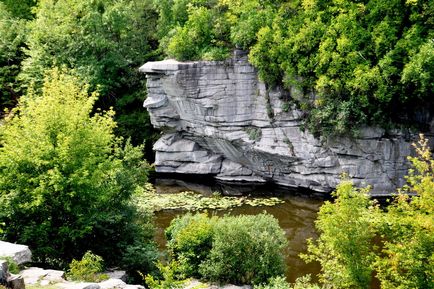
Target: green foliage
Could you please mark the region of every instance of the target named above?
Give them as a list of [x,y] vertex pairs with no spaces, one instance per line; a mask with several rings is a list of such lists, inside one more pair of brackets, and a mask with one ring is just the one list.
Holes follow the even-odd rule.
[[1,0],[0,2],[4,3],[7,9],[11,12],[14,17],[24,19],[31,19],[32,15],[31,11],[32,7],[36,5],[37,0],[18,0],[20,1],[14,0]]
[[[269,28],[265,27],[258,36],[258,41],[252,48],[250,59],[258,68],[263,79],[272,83],[278,83],[280,74],[285,85],[302,87],[307,96],[312,90],[318,98],[308,108],[308,126],[311,131],[321,133],[346,133],[353,127],[374,123],[383,125],[392,120],[396,121],[411,118],[411,114],[418,108],[414,103],[415,99],[430,102],[430,94],[427,90],[433,81],[433,69],[429,60],[433,50],[431,44],[432,32],[427,28],[433,20],[433,4],[426,1],[399,1],[385,2],[380,0],[360,1],[337,1],[307,0],[282,5]],[[423,68],[427,70],[419,76],[413,73]],[[422,55],[428,59],[422,61]],[[269,34],[271,28],[274,34]]]
[[426,139],[422,136],[420,142],[415,145],[417,156],[409,158],[413,166],[407,178],[408,183],[393,199],[393,203],[381,211],[366,194],[367,189],[359,190],[354,188],[350,182],[344,181],[339,185],[335,194],[336,199],[334,203],[327,202],[321,207],[316,224],[321,236],[314,242],[310,241],[308,247],[309,254],[304,256],[305,259],[318,261],[321,265],[320,281],[328,288],[369,288],[374,271],[383,289],[400,288],[434,288],[434,187],[434,162]]
[[265,281],[271,277],[283,274],[285,270],[284,255],[284,250],[287,245],[287,241],[284,232],[279,226],[277,219],[270,215],[264,214],[253,216],[229,216],[222,218],[216,224],[214,230],[214,236],[211,250],[208,259],[200,265],[200,273],[206,278],[212,281],[216,281],[228,283],[249,284],[257,284]]
[[[32,250],[35,262],[41,262],[56,266],[62,265],[90,250],[103,257],[109,264],[120,263],[125,251],[132,246],[152,244],[152,225],[144,226],[138,222],[135,208],[130,203],[130,197],[135,188],[145,182],[148,165],[142,161],[141,147],[133,147],[128,141],[123,147],[122,139],[116,138],[113,132],[116,126],[113,117],[113,111],[93,111],[93,106],[97,98],[96,93],[88,93],[88,86],[83,84],[74,77],[54,70],[47,77],[40,94],[30,91],[26,97],[22,98],[20,104],[6,120],[0,133],[0,222],[4,222],[4,236],[6,240],[28,244]],[[145,265],[153,260],[142,260]]]
[[[416,146],[417,157],[409,157],[413,167],[407,178],[408,184],[396,198],[382,217],[380,231],[384,240],[382,250],[375,261],[375,268],[382,287],[386,289],[397,288],[434,288],[434,162],[429,149],[428,142],[423,136]],[[414,193],[417,195],[410,198],[407,193]]]
[[257,128],[249,127],[247,129],[246,127],[246,132],[248,135],[250,140],[259,141],[261,139],[262,135],[262,133],[261,128]]
[[38,85],[42,84],[45,70],[55,66],[64,66],[75,69],[77,76],[89,84],[92,90],[98,90],[99,96],[98,107],[106,109],[113,106],[118,115],[119,126],[116,131],[124,136],[131,136],[133,144],[141,144],[145,138],[151,138],[153,132],[146,113],[142,108],[142,103],[145,96],[145,79],[138,71],[138,67],[151,58],[155,40],[153,34],[156,15],[149,1],[133,0],[109,1],[55,0],[40,0],[36,8],[35,18],[30,24],[30,29],[27,39],[28,48],[26,52],[28,57],[24,60],[20,77],[26,84],[34,82]]
[[211,251],[213,239],[215,222],[218,221],[214,218],[208,218],[206,214],[197,214],[195,215],[187,214],[184,216],[171,223],[170,227],[166,231],[166,235],[168,240],[168,247],[172,256],[174,256],[179,265],[179,272],[184,277],[191,277],[200,278],[199,267],[202,262],[207,258]]
[[270,215],[264,214],[253,216],[226,216],[221,218],[215,217],[210,218],[205,215],[194,215],[188,214],[180,218],[175,219],[167,231],[169,252],[174,260],[180,264],[179,269],[181,276],[192,276],[223,283],[248,284],[254,284],[265,282],[268,278],[283,274],[285,266],[283,252],[287,244],[284,232],[279,226],[277,220]]
[[156,279],[151,275],[145,276],[145,281],[149,288],[154,289],[173,289],[185,287],[186,280],[180,280],[176,277],[177,273],[177,263],[173,261],[167,265],[165,265],[160,262],[157,263],[157,267],[162,276],[160,279]]
[[157,194],[152,185],[148,183],[143,187],[137,188],[133,196],[133,203],[137,205],[140,210],[156,212],[163,210],[178,210],[199,211],[208,209],[217,210],[226,210],[244,205],[255,206],[272,206],[285,202],[277,197],[265,198],[237,197],[223,196],[214,193],[211,197],[202,196],[202,194],[190,191],[178,193],[171,193]]
[[12,257],[6,256],[7,257],[1,256],[0,255],[0,260],[6,260],[8,264],[8,271],[13,274],[18,274],[20,272],[20,268],[19,266]]
[[[183,60],[199,59],[214,60],[223,58],[228,53],[219,53],[215,57],[213,51],[227,51],[234,48],[250,49],[249,61],[258,69],[260,78],[272,86],[283,84],[286,88],[295,87],[305,96],[297,99],[306,111],[307,126],[313,133],[334,134],[344,134],[363,125],[372,124],[389,125],[391,121],[403,122],[417,119],[414,114],[428,105],[434,105],[431,96],[434,80],[434,61],[433,30],[428,28],[434,24],[434,4],[423,0],[386,2],[382,0],[355,1],[351,0],[339,1],[312,0],[296,1],[225,0],[165,0],[156,5],[160,15],[159,34],[162,39],[161,48],[168,56]],[[418,106],[419,101],[426,103]]]
[[369,288],[372,271],[371,264],[376,256],[372,250],[372,242],[375,235],[375,227],[372,223],[372,218],[378,213],[378,209],[369,198],[367,194],[369,189],[357,190],[350,181],[343,181],[338,186],[334,194],[336,198],[335,203],[327,202],[320,209],[316,226],[321,236],[314,242],[309,239],[308,246],[309,256],[302,256],[309,261],[318,261],[321,265],[321,273],[320,278],[323,283],[334,288]]
[[16,78],[20,70],[20,62],[24,59],[24,55],[22,51],[24,47],[25,36],[27,32],[24,20],[13,17],[8,8],[3,2],[0,2],[0,118],[4,112],[4,109],[13,107],[17,103],[20,92],[20,84]]
[[108,275],[100,274],[104,271],[103,258],[99,256],[94,254],[90,251],[87,251],[83,256],[80,261],[73,259],[69,265],[69,269],[66,277],[70,280],[76,281],[95,282],[99,282],[108,279]]

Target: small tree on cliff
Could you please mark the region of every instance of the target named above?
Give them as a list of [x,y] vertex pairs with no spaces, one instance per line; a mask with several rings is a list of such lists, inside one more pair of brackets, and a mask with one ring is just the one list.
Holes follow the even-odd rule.
[[135,221],[136,214],[134,209],[129,203],[131,195],[137,185],[146,181],[147,164],[142,161],[141,148],[130,145],[121,146],[122,140],[114,136],[115,124],[112,111],[92,113],[97,94],[87,92],[87,86],[82,84],[74,77],[60,73],[55,69],[46,79],[40,96],[31,92],[21,100],[20,104],[6,120],[0,132],[0,223],[5,222],[4,233],[5,239],[30,245],[35,257],[33,261],[62,265],[90,250],[103,257],[108,263],[119,262],[121,258],[129,258],[122,253],[148,252],[147,258],[143,258],[141,270],[145,271],[152,263],[153,250],[152,230],[143,229]]

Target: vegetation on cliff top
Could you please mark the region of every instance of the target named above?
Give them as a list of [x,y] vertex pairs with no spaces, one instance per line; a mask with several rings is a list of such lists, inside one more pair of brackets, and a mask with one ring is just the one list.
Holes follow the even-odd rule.
[[424,121],[422,116],[433,106],[432,93],[434,89],[434,5],[432,1],[421,0],[407,1],[395,0],[335,1],[313,0],[294,1],[230,0],[163,0],[158,2],[161,47],[167,55],[181,60],[196,59],[224,59],[234,47],[250,50],[249,60],[258,70],[261,78],[270,85],[282,85],[297,88],[304,96],[297,99],[298,104],[306,112],[307,126],[313,133],[345,133],[362,125],[379,124],[387,127],[399,123]]

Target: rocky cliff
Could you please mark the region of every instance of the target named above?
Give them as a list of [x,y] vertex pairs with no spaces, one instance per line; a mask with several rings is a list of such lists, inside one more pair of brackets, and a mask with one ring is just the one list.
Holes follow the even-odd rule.
[[222,62],[179,62],[172,60],[146,63],[139,69],[147,75],[148,96],[144,104],[150,113],[152,124],[162,130],[162,136],[155,145],[157,172],[188,174],[210,174],[221,180],[259,182],[271,181],[286,186],[308,188],[317,191],[329,191],[336,187],[342,173],[346,172],[356,185],[370,184],[374,195],[388,194],[403,183],[407,168],[406,157],[412,153],[411,145],[416,135],[406,135],[398,131],[386,133],[382,128],[363,128],[357,138],[340,137],[330,138],[316,138],[302,127],[303,112],[291,104],[291,97],[296,97],[297,90],[288,91],[278,90],[268,91],[263,83],[259,81],[255,70],[248,62],[246,56],[235,55],[233,59]]

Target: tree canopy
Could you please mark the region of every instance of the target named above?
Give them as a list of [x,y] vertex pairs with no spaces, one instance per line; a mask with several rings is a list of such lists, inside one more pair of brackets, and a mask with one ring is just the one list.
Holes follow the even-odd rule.
[[[29,245],[34,255],[34,260],[58,266],[83,255],[85,251],[90,250],[104,257],[108,263],[119,262],[127,254],[133,254],[133,248],[151,246],[152,232],[137,223],[137,217],[134,207],[130,205],[130,197],[137,186],[146,183],[147,165],[142,159],[141,147],[134,147],[130,144],[122,145],[122,140],[114,135],[116,124],[113,119],[114,114],[113,110],[93,112],[97,94],[88,92],[89,87],[73,76],[54,70],[46,78],[40,94],[30,90],[27,96],[22,98],[17,108],[7,117],[0,133],[0,223],[4,223],[4,238]],[[141,263],[151,266],[152,259],[144,259]]]

